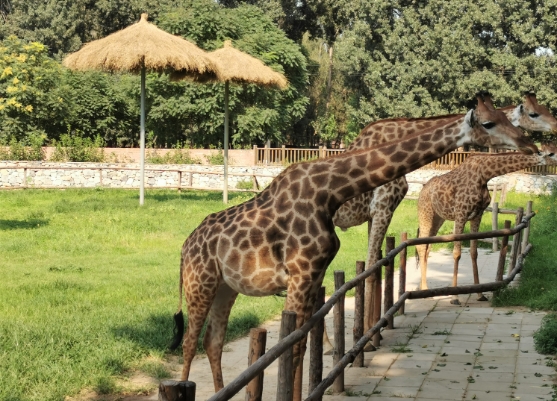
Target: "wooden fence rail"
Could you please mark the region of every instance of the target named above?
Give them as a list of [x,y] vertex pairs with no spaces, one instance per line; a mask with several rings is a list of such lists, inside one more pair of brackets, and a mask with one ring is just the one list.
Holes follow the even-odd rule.
[[[324,146],[315,149],[287,148],[283,146],[279,148],[260,148],[254,145],[254,161],[256,165],[287,165],[298,162],[333,156],[346,151],[346,149],[330,149]],[[464,162],[470,155],[480,153],[478,152],[453,151],[421,168],[428,169],[451,170]],[[546,175],[550,174],[554,175],[557,174],[557,166],[536,166],[521,170],[529,173]]]
[[[442,295],[468,294],[499,289],[508,284],[522,268],[524,259],[533,246],[528,243],[528,224],[535,214],[531,210],[531,201],[527,207],[528,212],[524,218],[522,208],[516,211],[516,226],[510,229],[510,221],[505,221],[505,228],[486,232],[407,239],[395,248],[394,239],[389,239],[389,248],[385,256],[372,266],[362,271],[362,266],[358,267],[356,277],[345,283],[342,275],[335,271],[335,284],[336,290],[327,301],[323,303],[324,291],[323,287],[318,298],[322,306],[317,309],[307,322],[298,329],[292,331],[291,322],[288,330],[281,328],[281,340],[253,363],[234,380],[210,398],[208,401],[228,400],[255,378],[261,375],[266,367],[286,352],[287,356],[282,359],[287,361],[285,367],[279,368],[281,380],[278,387],[277,400],[291,399],[295,386],[291,375],[287,373],[288,369],[293,373],[290,354],[294,345],[300,341],[312,330],[312,342],[322,335],[322,325],[325,317],[334,306],[335,310],[335,342],[339,341],[344,332],[343,301],[346,292],[358,286],[356,305],[363,301],[364,292],[360,286],[367,278],[380,273],[383,265],[392,265],[395,256],[406,251],[409,246],[499,237],[503,237],[503,245],[510,236],[515,236],[509,268],[510,272],[503,281],[499,265],[495,282],[473,285],[439,288],[417,291],[405,291],[399,294],[397,302],[393,304],[391,298],[393,291],[393,281],[388,273],[389,278],[386,282],[385,313],[375,324],[356,341],[354,346],[345,353],[343,349],[344,343],[336,343],[337,354],[332,369],[324,379],[320,381],[322,366],[322,346],[315,351],[311,351],[310,372],[310,392],[306,400],[321,400],[324,393],[329,386],[333,385],[333,391],[343,391],[344,383],[342,375],[346,366],[355,361],[358,356],[362,354],[364,346],[373,338],[379,339],[378,335],[381,328],[390,325],[394,314],[404,308],[404,302],[408,299],[424,298]],[[354,326],[363,326],[363,313],[355,317]],[[507,246],[500,256],[500,266],[502,259],[504,264]],[[401,268],[406,262],[405,257],[401,258]],[[311,369],[321,369],[316,376]],[[289,317],[288,311],[282,314]],[[406,283],[401,282],[403,289]],[[519,238],[524,233],[522,240]]]

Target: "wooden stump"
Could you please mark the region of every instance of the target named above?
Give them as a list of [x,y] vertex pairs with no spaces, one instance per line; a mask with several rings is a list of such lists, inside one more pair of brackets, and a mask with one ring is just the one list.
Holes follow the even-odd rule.
[[160,382],[159,389],[159,394],[158,401],[195,401],[196,383],[189,381],[182,381],[166,380]]

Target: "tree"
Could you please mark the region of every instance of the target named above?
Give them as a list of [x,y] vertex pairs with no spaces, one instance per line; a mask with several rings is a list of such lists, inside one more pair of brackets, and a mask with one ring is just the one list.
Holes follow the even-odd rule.
[[[285,74],[291,85],[284,91],[263,89],[253,85],[231,86],[230,109],[232,118],[231,133],[232,143],[239,147],[250,146],[272,140],[281,143],[293,134],[294,125],[303,117],[309,99],[304,94],[307,83],[306,60],[298,45],[289,39],[257,7],[244,5],[231,9],[227,9],[209,0],[190,0],[181,2],[180,7],[161,11],[157,22],[160,27],[174,34],[180,34],[208,51],[221,47],[225,39],[232,39],[235,47],[261,60],[270,67]],[[152,74],[148,78],[150,111],[147,119],[148,129],[154,131],[158,144],[171,144],[179,141],[221,147],[223,138],[224,88],[222,84],[201,85],[188,83],[170,83],[166,77]]]
[[[382,118],[408,116],[416,117],[464,111],[466,102],[477,90],[486,89],[493,93],[498,105],[520,102],[522,91],[534,89],[537,93],[539,101],[557,111],[557,84],[553,78],[557,72],[555,56],[551,55],[555,50],[555,3],[532,0],[525,3],[515,0],[502,2],[458,0],[437,0],[421,2],[399,0],[362,3],[357,18],[337,43],[337,56],[346,87],[350,92],[348,107],[350,132],[356,133],[368,122]],[[549,54],[539,55],[539,48],[549,49]]]
[[4,39],[11,35],[15,35],[23,40],[40,42],[46,45],[50,55],[60,59],[67,54],[78,50],[84,43],[101,38],[121,29],[139,20],[141,12],[149,12],[152,17],[156,16],[160,7],[173,4],[173,0],[62,0],[11,0],[8,4],[0,3],[0,11],[4,17],[0,24],[0,39]]

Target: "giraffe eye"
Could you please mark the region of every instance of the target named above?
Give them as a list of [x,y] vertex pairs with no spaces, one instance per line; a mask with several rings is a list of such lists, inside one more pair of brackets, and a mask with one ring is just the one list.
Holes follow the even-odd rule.
[[539,117],[539,114],[537,113],[529,113],[529,115],[531,118],[535,118]]
[[495,125],[495,123],[491,122],[484,122],[486,123],[482,123],[482,126],[486,129],[490,129],[494,127]]

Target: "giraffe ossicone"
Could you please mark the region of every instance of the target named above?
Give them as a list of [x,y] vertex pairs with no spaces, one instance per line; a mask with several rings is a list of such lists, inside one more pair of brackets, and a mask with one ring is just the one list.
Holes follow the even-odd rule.
[[[224,336],[230,312],[238,293],[254,296],[273,295],[287,289],[285,309],[296,312],[298,328],[310,317],[317,292],[321,285],[325,271],[339,249],[340,243],[334,229],[333,218],[335,212],[345,201],[395,179],[436,159],[465,143],[474,143],[486,146],[505,146],[531,153],[537,150],[503,114],[485,106],[482,99],[478,96],[476,109],[470,111],[464,116],[453,116],[432,127],[399,140],[368,149],[347,152],[330,158],[291,165],[275,178],[266,189],[248,201],[208,216],[189,236],[182,247],[180,273],[180,299],[178,315],[182,314],[182,289],[185,295],[188,313],[188,322],[183,344],[184,363],[182,373],[182,381],[188,379],[200,332],[208,315],[208,321],[203,343],[212,369],[215,392],[223,388],[221,361]],[[301,399],[300,374],[306,343],[305,339],[294,347],[294,362],[296,366],[294,400]],[[176,335],[178,344],[184,330],[182,325]],[[485,127],[481,130],[474,129],[478,124]]]

